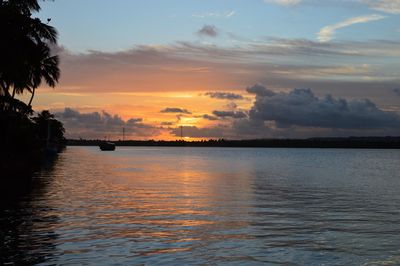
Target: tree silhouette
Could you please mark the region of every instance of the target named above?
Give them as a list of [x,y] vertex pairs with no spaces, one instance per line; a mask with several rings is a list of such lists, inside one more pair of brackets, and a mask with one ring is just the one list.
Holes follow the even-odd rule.
[[35,94],[35,89],[40,86],[43,78],[46,83],[50,86],[54,88],[58,81],[60,74],[58,66],[59,61],[57,56],[51,56],[49,47],[40,43],[34,50],[31,55],[32,59],[31,66],[32,66],[30,76],[29,74],[30,79],[27,83],[27,88],[31,93],[31,97],[28,106],[31,107],[32,101]]
[[64,137],[65,130],[62,123],[60,121],[56,120],[54,115],[49,112],[48,110],[44,110],[35,117],[33,119],[37,126],[38,134],[39,138],[43,140],[45,139],[49,139],[52,141],[56,140],[58,141],[63,139]]
[[0,91],[1,101],[6,102],[0,105],[1,108],[13,111],[18,111],[15,106],[17,102],[13,100],[16,94],[21,94],[27,91],[32,94],[26,109],[30,109],[35,93],[36,88],[40,86],[43,79],[50,87],[54,87],[58,81],[60,75],[60,71],[58,67],[59,60],[57,56],[51,55],[50,45],[56,45],[57,41],[57,32],[53,27],[42,22],[40,19],[32,17],[32,13],[41,10],[37,0],[0,0],[0,32],[2,39],[0,42]]
[[[65,131],[61,122],[56,120],[53,115],[45,111],[32,118],[33,111],[31,106],[35,95],[35,91],[43,82],[52,88],[57,84],[60,74],[58,57],[53,55],[51,47],[57,45],[57,31],[52,27],[44,23],[39,19],[34,17],[31,14],[40,10],[39,0],[0,0],[0,127],[0,181],[15,180],[19,183],[27,173],[39,168],[42,155],[54,155],[51,151],[60,151],[64,145],[65,139],[63,135]],[[29,92],[31,96],[28,103],[23,102],[15,96]]]

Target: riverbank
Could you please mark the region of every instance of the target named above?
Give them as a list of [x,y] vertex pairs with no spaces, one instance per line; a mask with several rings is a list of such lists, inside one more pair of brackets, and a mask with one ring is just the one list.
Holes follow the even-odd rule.
[[35,115],[13,111],[9,111],[0,113],[0,192],[2,196],[25,194],[29,189],[33,174],[41,169],[43,164],[56,158],[58,153],[62,151],[65,146],[64,130],[62,123],[55,119],[53,115],[47,111],[43,111]]

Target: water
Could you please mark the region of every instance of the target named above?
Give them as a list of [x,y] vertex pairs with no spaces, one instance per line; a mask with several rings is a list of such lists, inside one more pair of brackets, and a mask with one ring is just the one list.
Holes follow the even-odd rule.
[[396,150],[286,149],[187,148],[121,147],[114,152],[101,152],[95,147],[69,147],[52,166],[35,175],[31,193],[13,204],[4,204],[0,212],[0,264],[81,265],[135,265],[174,264],[263,265],[267,264],[302,265],[400,265],[400,151]]

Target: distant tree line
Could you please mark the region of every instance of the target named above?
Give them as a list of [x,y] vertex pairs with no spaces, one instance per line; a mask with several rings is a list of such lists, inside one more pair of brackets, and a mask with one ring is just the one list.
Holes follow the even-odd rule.
[[[242,147],[265,148],[358,148],[381,149],[400,149],[400,137],[348,137],[344,138],[321,138],[299,139],[265,139],[243,140],[227,140],[223,139],[213,140],[191,141],[185,141],[181,140],[173,141],[138,140],[118,141],[114,142],[118,146],[159,146],[182,147]],[[67,145],[76,146],[98,146],[103,140],[99,140],[72,139],[67,141]]]

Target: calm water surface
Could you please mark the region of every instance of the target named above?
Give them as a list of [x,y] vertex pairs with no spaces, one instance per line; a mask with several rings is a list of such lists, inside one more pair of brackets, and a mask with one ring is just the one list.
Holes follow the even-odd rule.
[[287,265],[400,265],[400,151],[396,150],[286,149],[186,148],[171,148],[135,147],[119,148],[114,152],[101,152],[95,147],[69,147],[59,157],[53,166],[35,175],[32,193],[13,205],[5,204],[0,211],[0,264],[83,265],[201,264],[230,265],[282,264]]

